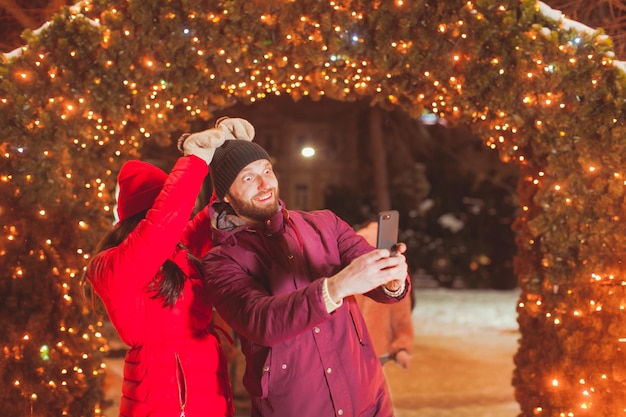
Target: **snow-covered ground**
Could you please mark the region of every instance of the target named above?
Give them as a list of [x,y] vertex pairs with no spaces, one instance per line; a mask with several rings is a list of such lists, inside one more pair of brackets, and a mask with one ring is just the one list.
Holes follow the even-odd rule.
[[514,367],[513,356],[517,348],[518,330],[516,319],[516,306],[520,290],[503,291],[429,288],[416,288],[417,301],[413,316],[416,337],[411,367],[406,371],[392,364],[386,364],[385,369],[398,417],[516,417],[520,411],[514,397],[511,380]]
[[[396,417],[516,417],[519,413],[519,407],[514,398],[511,380],[514,367],[513,356],[517,348],[518,332],[516,318],[516,306],[519,294],[518,290],[505,291],[429,288],[416,288],[416,306],[412,315],[416,336],[411,366],[407,369],[401,369],[391,362],[384,367],[396,410]],[[108,358],[107,397],[114,401],[114,405],[105,410],[105,417],[116,417],[123,358]],[[245,410],[241,410],[236,416],[246,416]]]
[[419,288],[415,289],[416,303],[413,315],[415,331],[419,335],[439,334],[454,335],[460,335],[508,332],[518,331],[516,308],[519,294],[518,289],[505,291],[493,290],[451,289],[439,288]]

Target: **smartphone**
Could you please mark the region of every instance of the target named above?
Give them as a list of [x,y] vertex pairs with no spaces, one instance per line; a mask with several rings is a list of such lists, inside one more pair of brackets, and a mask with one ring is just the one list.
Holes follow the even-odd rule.
[[377,249],[388,249],[392,251],[392,257],[395,253],[395,246],[398,241],[399,211],[395,210],[379,212],[378,217]]

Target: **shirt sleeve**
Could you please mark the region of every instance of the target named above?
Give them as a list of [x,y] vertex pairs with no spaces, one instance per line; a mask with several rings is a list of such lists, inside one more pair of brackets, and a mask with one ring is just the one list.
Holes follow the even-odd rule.
[[[337,216],[335,216],[337,235],[337,240],[343,267],[347,266],[356,258],[375,249],[372,245],[367,242],[366,239],[356,233],[350,226]],[[407,276],[404,283],[402,290],[397,292],[391,292],[387,290],[382,286],[372,290],[364,294],[375,301],[388,304],[397,302],[403,299],[411,289],[409,276]]]
[[[300,334],[327,320],[331,317],[324,302],[322,292],[323,279],[317,279],[305,287],[283,294],[273,295],[248,272],[239,265],[246,264],[246,260],[232,258],[222,252],[222,246],[213,248],[203,259],[203,267],[206,285],[212,303],[228,324],[239,334],[254,343],[264,346],[273,346]],[[249,252],[241,256],[256,256]]]

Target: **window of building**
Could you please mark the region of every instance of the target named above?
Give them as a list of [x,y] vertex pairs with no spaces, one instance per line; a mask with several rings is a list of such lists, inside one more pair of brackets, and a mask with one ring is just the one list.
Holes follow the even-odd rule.
[[308,185],[304,184],[296,184],[295,189],[294,198],[295,208],[301,210],[308,210],[308,199],[309,189]]

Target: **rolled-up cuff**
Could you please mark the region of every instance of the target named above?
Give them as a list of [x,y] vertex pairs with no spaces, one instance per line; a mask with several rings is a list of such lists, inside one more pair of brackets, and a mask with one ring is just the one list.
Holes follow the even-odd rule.
[[391,291],[384,286],[382,286],[383,290],[388,296],[396,298],[399,297],[404,294],[406,287],[406,281],[403,281],[401,286],[395,291]]
[[343,299],[338,303],[334,302],[330,295],[328,288],[327,278],[324,278],[322,284],[322,294],[326,309],[328,313],[331,313],[340,307],[343,303]]

